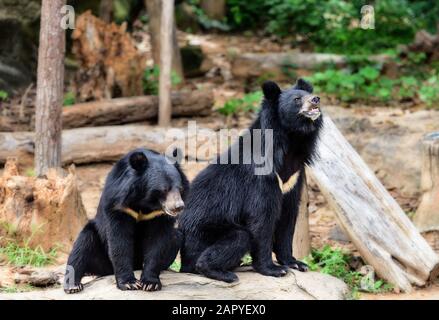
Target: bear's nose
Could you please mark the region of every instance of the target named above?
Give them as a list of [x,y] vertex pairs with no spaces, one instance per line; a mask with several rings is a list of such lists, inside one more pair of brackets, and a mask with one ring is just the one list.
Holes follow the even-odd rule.
[[179,212],[183,211],[184,207],[185,207],[183,202],[179,203],[177,203],[175,208],[174,210],[178,212]]
[[310,101],[314,104],[319,104],[320,102],[320,98],[317,96],[316,96]]

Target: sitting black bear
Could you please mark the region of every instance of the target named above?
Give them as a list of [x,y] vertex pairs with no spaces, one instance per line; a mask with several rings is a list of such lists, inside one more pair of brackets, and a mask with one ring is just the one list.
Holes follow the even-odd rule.
[[[154,291],[162,289],[159,277],[160,271],[168,268],[175,259],[182,242],[182,234],[175,229],[176,216],[184,207],[183,201],[188,190],[188,181],[178,164],[172,164],[163,156],[153,151],[145,149],[139,149],[131,152],[117,162],[108,175],[95,218],[87,223],[75,242],[67,263],[67,270],[64,285],[65,293],[75,293],[84,289],[81,280],[85,274],[101,276],[115,274],[117,287],[122,290],[138,290]],[[140,281],[136,280],[133,270],[143,270]]]
[[[313,90],[312,85],[299,78],[297,85],[283,92],[275,82],[266,82],[263,86],[264,100],[258,117],[248,131],[247,136],[262,130],[262,141],[269,139],[265,130],[272,132],[272,170],[266,175],[255,174],[256,164],[253,156],[250,162],[243,162],[244,157],[246,136],[241,136],[225,155],[230,164],[211,164],[196,177],[191,185],[191,191],[186,202],[186,206],[179,219],[179,226],[184,234],[184,243],[182,249],[182,272],[197,272],[214,279],[230,282],[238,280],[237,276],[231,271],[240,264],[241,260],[246,253],[250,252],[255,270],[264,275],[280,277],[286,274],[288,267],[303,271],[307,271],[307,265],[292,257],[292,242],[303,182],[304,166],[312,162],[319,130],[322,126],[322,120],[318,97],[312,94]],[[239,154],[239,162],[234,164],[230,162],[237,150]],[[272,250],[276,255],[278,265],[274,264],[272,257]]]

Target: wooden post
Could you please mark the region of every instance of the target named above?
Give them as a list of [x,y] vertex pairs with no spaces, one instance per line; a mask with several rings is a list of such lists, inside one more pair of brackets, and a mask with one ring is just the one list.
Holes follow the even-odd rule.
[[439,274],[439,258],[396,202],[361,158],[343,136],[329,117],[325,114],[324,127],[320,135],[320,140],[317,148],[318,158],[310,169],[319,187],[334,211],[344,231],[359,251],[366,263],[372,265],[378,275],[393,284],[396,290],[410,291],[413,284],[422,286]]
[[439,131],[426,136],[423,141],[423,158],[421,182],[421,188],[423,193],[420,205],[414,217],[414,222],[420,232],[439,231]]
[[113,0],[101,0],[100,2],[99,13],[99,17],[104,21],[107,23],[111,23],[113,16]]
[[210,19],[218,20],[222,20],[225,16],[226,12],[226,1],[224,0],[202,0],[201,3],[201,7],[206,14]]
[[295,229],[293,241],[293,256],[297,259],[302,259],[310,254],[311,250],[310,238],[309,229],[309,213],[308,209],[309,201],[307,184],[305,175],[301,196],[301,200],[297,219]]
[[160,33],[161,42],[160,59],[159,103],[159,126],[168,126],[170,125],[172,109],[171,100],[171,93],[172,85],[171,81],[172,63],[172,47],[173,43],[172,39],[172,35],[174,11],[174,0],[164,0],[162,6],[161,24]]
[[[161,31],[160,33],[161,25],[161,21],[162,5],[170,0],[144,0],[148,12],[149,20],[149,31],[151,39],[152,53],[154,62],[156,65],[160,64],[161,38]],[[177,31],[176,27],[175,22],[173,22],[172,29],[172,68],[175,73],[180,77],[183,82],[184,76],[181,55],[177,37]]]
[[45,174],[49,168],[57,168],[61,166],[61,146],[62,116],[64,73],[65,39],[65,31],[61,26],[61,18],[62,20],[61,8],[66,4],[66,0],[43,0],[42,5],[38,64],[35,130],[36,135],[35,140],[35,164],[36,174],[40,176]]

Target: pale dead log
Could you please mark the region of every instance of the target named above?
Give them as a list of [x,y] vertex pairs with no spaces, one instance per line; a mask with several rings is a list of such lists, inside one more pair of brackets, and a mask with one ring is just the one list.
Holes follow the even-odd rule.
[[[153,149],[163,154],[170,147],[172,143],[178,143],[182,150],[186,146],[185,142],[189,139],[196,139],[196,147],[193,151],[188,146],[187,155],[190,159],[197,159],[204,161],[213,157],[218,151],[215,146],[211,146],[211,144],[207,138],[212,131],[199,128],[193,132],[188,132],[187,128],[181,128],[175,135],[172,129],[143,125],[127,125],[123,126],[116,126],[81,128],[64,130],[62,135],[63,143],[62,147],[63,149],[62,162],[64,165],[73,163],[78,164],[93,163],[117,160],[129,151],[141,147]],[[8,157],[19,156],[21,163],[27,157],[33,157],[34,134],[29,132],[0,133],[0,163],[4,163]]]
[[160,33],[160,66],[159,89],[159,125],[164,127],[170,125],[172,113],[171,88],[172,87],[171,74],[172,70],[173,40],[172,34],[174,19],[174,0],[166,0],[162,2]]
[[87,217],[78,188],[74,167],[70,168],[67,176],[53,169],[47,171],[47,179],[19,175],[16,159],[8,159],[3,175],[0,179],[0,225],[0,239],[12,238],[22,243],[26,243],[32,247],[41,246],[45,251],[58,246],[65,251],[69,250],[78,233],[87,221]]
[[309,229],[309,214],[308,207],[309,203],[308,190],[305,176],[301,195],[301,200],[298,215],[296,222],[295,230],[293,240],[293,256],[297,259],[302,259],[310,254],[311,250],[310,238]]
[[396,290],[410,291],[413,284],[422,286],[438,275],[439,269],[439,258],[399,206],[353,148],[342,135],[330,118],[326,115],[317,150],[319,157],[310,170],[321,190],[333,209],[339,221],[340,225],[356,247],[365,261],[374,267],[377,274],[395,286]]
[[[138,97],[130,97],[84,103],[71,106],[64,108],[63,113],[63,128],[72,128],[130,123],[153,119],[158,116],[158,96],[140,96]],[[198,91],[181,91],[172,93],[172,103],[173,107],[172,112],[172,116],[206,116],[211,114],[212,109],[214,102],[213,92],[210,90]]]
[[[232,69],[233,76],[240,78],[247,78],[258,77],[265,74],[280,75],[284,73],[285,68],[307,69],[312,69],[317,67],[322,64],[331,63],[341,67],[346,65],[348,61],[346,56],[336,54],[316,53],[285,52],[281,53],[247,53],[236,55],[232,57]],[[377,55],[369,57],[370,60],[382,63],[388,60],[386,55]]]
[[38,58],[37,83],[36,110],[35,125],[36,138],[35,167],[37,175],[45,174],[49,168],[56,168],[61,166],[61,138],[62,124],[61,120],[63,99],[64,73],[65,39],[65,29],[61,28],[62,13],[61,9],[66,4],[66,0],[42,0],[41,21]]
[[439,231],[439,131],[426,136],[423,142],[423,159],[421,181],[421,186],[423,194],[422,197],[421,202],[414,217],[414,222],[420,232]]

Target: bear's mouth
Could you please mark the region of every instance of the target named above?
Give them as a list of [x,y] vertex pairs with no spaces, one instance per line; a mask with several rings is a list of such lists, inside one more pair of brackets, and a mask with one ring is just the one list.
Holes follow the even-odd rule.
[[305,101],[299,113],[300,114],[307,118],[311,119],[313,121],[317,120],[321,115],[321,111],[319,106],[320,102],[320,98],[317,96],[312,95],[305,97]]

